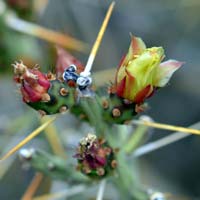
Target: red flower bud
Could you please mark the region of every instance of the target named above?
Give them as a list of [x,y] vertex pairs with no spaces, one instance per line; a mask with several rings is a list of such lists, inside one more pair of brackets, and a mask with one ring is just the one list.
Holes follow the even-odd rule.
[[56,48],[57,52],[57,58],[56,69],[56,73],[59,78],[60,75],[61,77],[63,73],[71,64],[76,65],[77,69],[78,74],[79,73],[83,71],[84,69],[84,68],[81,62],[74,57],[69,53],[67,51],[60,47],[58,47]]
[[23,99],[26,103],[31,102],[45,101],[49,101],[51,99],[50,98],[47,92],[50,86],[50,82],[45,74],[41,73],[38,69],[37,67],[30,69],[21,62],[15,62],[17,63],[13,64],[14,68],[14,78],[15,82],[20,84],[20,88],[23,98]]

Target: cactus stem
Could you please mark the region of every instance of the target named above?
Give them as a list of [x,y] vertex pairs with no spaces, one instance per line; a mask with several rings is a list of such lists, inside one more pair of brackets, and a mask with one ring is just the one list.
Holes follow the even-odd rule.
[[56,168],[55,164],[51,162],[50,161],[47,165],[48,170],[50,171],[54,171]]

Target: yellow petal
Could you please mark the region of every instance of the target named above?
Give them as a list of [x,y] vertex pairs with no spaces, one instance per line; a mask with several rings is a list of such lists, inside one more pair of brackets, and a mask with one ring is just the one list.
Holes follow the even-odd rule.
[[121,65],[127,65],[127,64],[130,60],[134,59],[142,53],[146,48],[146,46],[142,39],[138,37],[132,36],[131,37],[131,41],[129,49],[127,54],[126,55],[126,56]]
[[129,73],[136,78],[136,81],[139,87],[137,91],[139,91],[149,84],[152,84],[156,69],[159,65],[164,54],[164,51],[162,47],[155,47],[147,49],[146,49],[140,56],[132,61],[131,60],[126,68]]

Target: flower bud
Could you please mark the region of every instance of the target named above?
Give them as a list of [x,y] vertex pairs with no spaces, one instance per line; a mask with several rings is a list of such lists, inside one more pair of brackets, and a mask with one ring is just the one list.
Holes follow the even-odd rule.
[[21,62],[15,62],[17,63],[13,64],[14,68],[14,79],[16,83],[20,84],[20,88],[23,98],[24,102],[28,103],[31,102],[37,102],[41,101],[46,102],[50,100],[50,98],[47,92],[50,86],[50,82],[45,74],[41,73],[38,69],[37,67],[30,69]]
[[129,50],[127,54],[121,62],[116,75],[116,91],[117,95],[137,104],[140,104],[144,102],[144,100],[152,95],[156,88],[160,87],[164,87],[168,82],[173,74],[183,63],[175,60],[169,60],[165,62],[161,63],[164,57],[164,50],[162,47],[158,47],[146,48],[144,42],[139,38],[132,36],[131,43]]
[[95,135],[89,133],[86,137],[81,140],[77,149],[76,155],[73,157],[76,157],[78,161],[78,165],[77,168],[83,173],[91,177],[92,178],[100,178],[105,176],[109,174],[116,166],[116,162],[113,149],[103,140],[102,139],[98,139]]
[[84,68],[81,62],[74,57],[72,55],[62,48],[58,46],[57,45],[56,51],[57,49],[57,56],[56,69],[56,73],[58,77],[62,75],[67,68],[72,65],[76,65],[77,69],[77,72],[78,74],[84,70]]

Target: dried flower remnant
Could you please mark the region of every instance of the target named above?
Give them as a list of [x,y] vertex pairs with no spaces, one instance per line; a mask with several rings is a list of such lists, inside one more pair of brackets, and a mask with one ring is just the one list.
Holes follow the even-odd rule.
[[101,178],[106,176],[116,168],[117,164],[116,160],[115,159],[115,153],[113,149],[103,140],[102,139],[98,139],[95,135],[89,133],[86,137],[81,140],[77,149],[76,155],[74,157],[78,159],[78,164],[77,169],[78,169],[83,173],[87,175],[92,178]]
[[154,92],[157,88],[164,87],[168,82],[175,71],[181,67],[183,63],[175,60],[169,60],[165,62],[161,63],[164,57],[164,49],[161,47],[157,47],[147,48],[141,38],[136,37],[132,35],[130,47],[128,52],[121,62],[116,75],[116,83],[115,87],[117,95],[128,100],[137,104],[143,104],[144,100],[150,97]]
[[38,70],[38,67],[34,67],[33,69],[29,69],[26,65],[24,65],[22,61],[14,63],[13,65],[14,67],[14,78],[15,82],[20,84],[20,88],[23,98],[24,102],[28,103],[31,102],[40,102],[38,101],[48,102],[50,99],[50,97],[47,92],[50,86],[50,83],[46,75],[42,73]]

